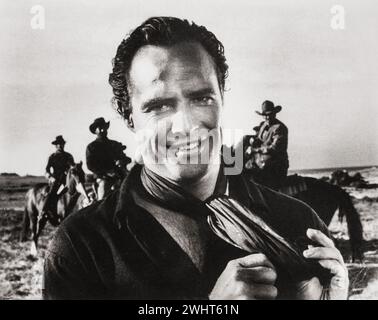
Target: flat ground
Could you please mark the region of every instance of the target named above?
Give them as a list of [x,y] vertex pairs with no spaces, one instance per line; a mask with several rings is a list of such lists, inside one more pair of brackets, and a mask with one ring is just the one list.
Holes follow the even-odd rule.
[[[48,244],[54,232],[53,226],[47,225],[40,239],[40,249],[38,259],[32,259],[30,255],[30,242],[19,243],[18,239],[21,228],[25,194],[28,188],[38,182],[44,182],[43,177],[6,177],[0,176],[0,299],[41,299],[41,285],[43,261]],[[347,231],[345,222],[341,224],[335,219],[331,222],[330,229],[341,241],[341,250],[345,260],[348,264],[350,279],[350,299],[378,299],[378,198],[364,198],[359,200],[354,197],[354,203],[361,217],[364,229],[365,245],[365,258],[363,263],[354,264],[350,263],[350,252],[349,252]]]

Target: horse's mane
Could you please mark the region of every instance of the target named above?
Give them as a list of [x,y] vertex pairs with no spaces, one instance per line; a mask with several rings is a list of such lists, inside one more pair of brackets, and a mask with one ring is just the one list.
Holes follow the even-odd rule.
[[68,189],[68,193],[72,195],[76,193],[76,182],[74,178],[72,178],[72,174],[73,175],[71,170],[69,170],[66,177],[66,186]]

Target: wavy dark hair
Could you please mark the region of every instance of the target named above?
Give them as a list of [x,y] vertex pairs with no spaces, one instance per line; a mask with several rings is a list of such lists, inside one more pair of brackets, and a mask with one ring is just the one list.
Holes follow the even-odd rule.
[[225,80],[227,76],[228,68],[224,54],[224,48],[222,44],[213,33],[209,31],[203,26],[199,26],[194,23],[190,23],[186,20],[182,20],[174,17],[152,17],[147,20],[130,33],[121,43],[118,47],[116,55],[113,61],[113,68],[112,72],[109,76],[109,83],[113,90],[112,104],[119,114],[125,119],[129,119],[131,112],[130,98],[127,86],[128,76],[128,72],[133,58],[136,53],[142,46],[151,45],[170,46],[185,41],[198,41],[214,60],[216,66],[219,85],[223,94],[225,85]]

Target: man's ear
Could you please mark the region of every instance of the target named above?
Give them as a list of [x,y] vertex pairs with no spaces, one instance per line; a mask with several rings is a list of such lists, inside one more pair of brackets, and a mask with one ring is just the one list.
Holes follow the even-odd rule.
[[127,120],[125,121],[127,121],[127,125],[129,129],[133,132],[135,132],[134,123],[132,114],[130,114]]

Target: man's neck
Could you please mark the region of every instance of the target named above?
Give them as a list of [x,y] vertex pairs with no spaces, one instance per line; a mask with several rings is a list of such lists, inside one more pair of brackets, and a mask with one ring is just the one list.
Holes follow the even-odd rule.
[[274,118],[270,120],[266,120],[266,123],[270,126],[276,123],[278,121],[276,120],[278,119]]
[[201,200],[205,200],[206,199],[213,194],[215,189],[219,173],[220,168],[220,164],[214,164],[209,167],[209,169],[205,175],[195,182],[182,185],[183,189],[190,193],[197,198]]

